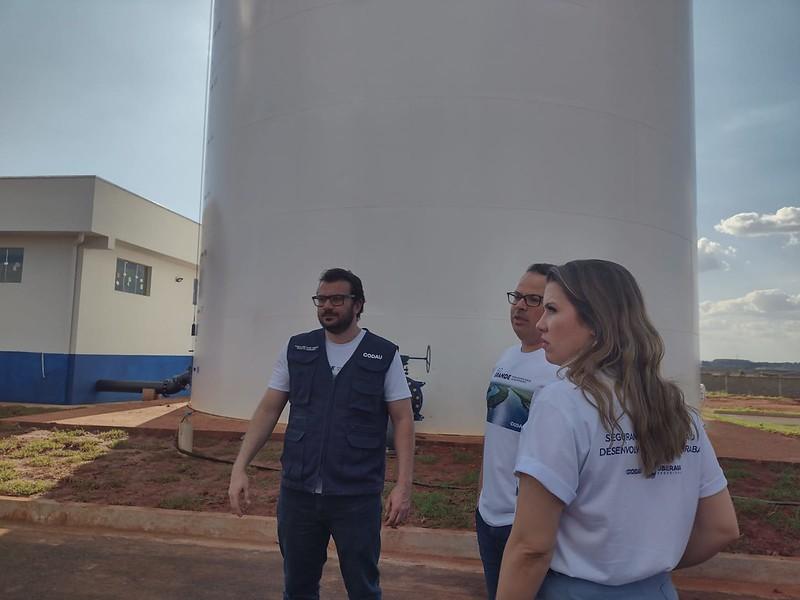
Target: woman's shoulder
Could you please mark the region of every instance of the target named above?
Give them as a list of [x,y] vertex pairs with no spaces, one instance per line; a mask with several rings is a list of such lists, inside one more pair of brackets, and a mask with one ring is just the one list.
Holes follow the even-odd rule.
[[565,378],[561,378],[544,386],[538,393],[536,397],[536,402],[540,403],[543,407],[551,406],[557,409],[561,412],[567,413],[582,412],[583,406],[588,404],[582,390],[572,382]]
[[574,423],[580,422],[593,424],[597,421],[598,415],[596,404],[592,396],[567,378],[563,378],[553,382],[544,387],[536,397],[536,402],[540,403],[540,410],[557,410]]
[[574,394],[575,392],[580,393],[579,388],[571,381],[563,375],[562,375],[550,382],[541,389],[540,394],[550,396],[566,396]]

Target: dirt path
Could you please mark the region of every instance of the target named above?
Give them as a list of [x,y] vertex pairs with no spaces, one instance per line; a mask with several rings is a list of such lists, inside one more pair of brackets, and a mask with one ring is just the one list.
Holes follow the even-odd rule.
[[[24,525],[0,521],[0,553],[4,558],[0,595],[5,600],[28,600],[32,598],[58,598],[62,600],[142,599],[155,600],[190,598],[209,600],[220,598],[279,599],[282,589],[281,558],[278,552],[252,546],[165,537],[143,534],[118,535],[107,532]],[[381,561],[381,582],[386,600],[403,600],[414,598],[429,600],[478,600],[485,597],[482,575],[478,569],[448,568],[386,558]],[[761,584],[753,585],[690,579],[678,574],[674,578],[682,600],[749,600],[798,598],[796,588]],[[344,600],[346,596],[336,560],[331,557],[325,568],[322,581],[322,597],[331,600]]]
[[796,438],[712,420],[706,420],[706,428],[718,457],[768,461],[800,463],[800,438]]

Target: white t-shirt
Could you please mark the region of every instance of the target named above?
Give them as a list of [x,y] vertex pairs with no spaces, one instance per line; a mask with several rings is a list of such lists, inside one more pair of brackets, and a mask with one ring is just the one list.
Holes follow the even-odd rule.
[[494,368],[487,393],[487,419],[485,429],[483,460],[483,486],[479,498],[478,507],[482,520],[494,527],[511,525],[514,519],[517,491],[517,480],[513,470],[516,460],[520,431],[528,418],[528,412],[533,398],[542,387],[556,380],[558,367],[546,361],[544,351],[522,352],[519,344],[505,350]]
[[551,568],[559,573],[607,585],[621,585],[673,570],[683,555],[693,524],[699,498],[711,496],[723,490],[727,483],[699,417],[693,416],[700,436],[692,434],[682,455],[671,464],[660,466],[654,478],[645,478],[641,473],[636,440],[631,421],[624,415],[619,422],[623,432],[607,433],[603,427],[597,411],[571,382],[562,380],[547,387],[539,393],[530,418],[521,434],[516,472],[532,476],[566,505],[560,521]]
[[[384,382],[384,398],[386,402],[390,402],[407,398],[411,396],[400,357],[399,352],[395,352],[393,360],[385,375]],[[351,357],[362,340],[366,332],[363,328],[354,339],[344,344],[340,344],[329,341],[326,336],[325,347],[328,360],[334,378]],[[276,361],[267,387],[280,391],[290,392],[290,380],[287,355],[288,342]]]

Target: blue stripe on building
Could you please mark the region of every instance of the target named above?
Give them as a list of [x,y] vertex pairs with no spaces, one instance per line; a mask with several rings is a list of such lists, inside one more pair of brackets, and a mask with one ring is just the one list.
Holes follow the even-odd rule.
[[[148,355],[113,355],[40,353],[0,351],[0,401],[9,402],[60,404],[84,404],[123,401],[139,398],[136,393],[95,392],[95,382],[100,379],[137,380],[162,380],[186,371],[192,364],[192,356]],[[184,390],[177,396],[186,396],[189,392]]]

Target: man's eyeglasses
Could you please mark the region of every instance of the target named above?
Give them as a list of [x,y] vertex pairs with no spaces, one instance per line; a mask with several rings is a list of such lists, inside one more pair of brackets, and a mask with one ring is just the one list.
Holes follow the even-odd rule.
[[528,307],[537,307],[541,305],[543,300],[543,296],[536,294],[521,294],[515,291],[509,291],[507,294],[509,304],[516,305],[519,301],[524,299],[525,305]]
[[355,299],[355,295],[351,294],[343,295],[345,294],[337,294],[335,295],[318,295],[312,296],[312,301],[316,307],[322,307],[326,302],[330,302],[331,305],[335,307],[342,306],[347,298]]

